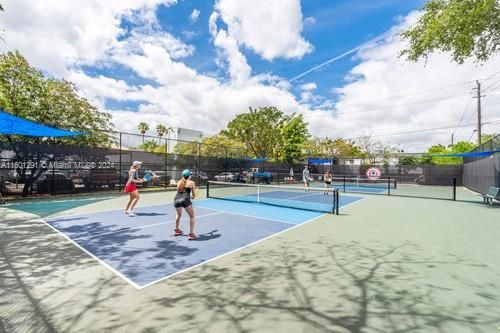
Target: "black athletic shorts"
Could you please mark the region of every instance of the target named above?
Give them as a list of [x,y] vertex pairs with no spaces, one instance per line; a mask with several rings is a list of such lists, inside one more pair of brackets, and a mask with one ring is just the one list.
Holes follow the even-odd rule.
[[191,204],[191,200],[189,197],[183,196],[179,196],[174,199],[174,207],[177,208],[186,208],[190,206]]

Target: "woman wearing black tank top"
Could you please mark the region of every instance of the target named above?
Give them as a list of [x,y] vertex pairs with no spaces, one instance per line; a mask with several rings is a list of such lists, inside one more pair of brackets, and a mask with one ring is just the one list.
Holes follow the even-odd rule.
[[177,192],[174,199],[174,206],[176,209],[176,226],[174,231],[174,235],[177,236],[183,235],[183,231],[179,228],[179,224],[182,213],[182,209],[184,208],[188,214],[190,218],[190,231],[188,236],[188,240],[195,240],[196,236],[194,232],[195,220],[195,216],[194,211],[191,200],[195,198],[195,183],[191,179],[192,172],[187,169],[182,172],[182,178],[177,184]]

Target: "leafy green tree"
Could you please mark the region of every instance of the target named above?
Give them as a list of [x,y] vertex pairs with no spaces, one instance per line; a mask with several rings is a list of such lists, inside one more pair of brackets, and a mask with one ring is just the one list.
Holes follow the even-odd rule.
[[220,157],[229,157],[238,158],[249,157],[244,144],[236,140],[228,138],[222,134],[216,134],[216,135],[203,138],[201,143],[192,142],[178,143],[174,149],[174,152],[184,155],[197,155],[199,148],[201,156]]
[[280,128],[281,147],[278,146],[278,158],[283,161],[290,163],[295,159],[301,158],[303,145],[307,142],[309,135],[307,124],[304,122],[302,114],[298,116],[294,115],[290,116],[284,116],[285,120]]
[[50,126],[76,131],[87,132],[87,135],[68,138],[46,138],[16,137],[16,142],[37,143],[76,143],[88,145],[110,145],[111,139],[105,132],[112,129],[111,114],[100,112],[84,98],[78,95],[74,86],[70,82],[44,78],[42,73],[33,68],[19,52],[10,52],[0,55],[0,108],[14,115]]
[[482,143],[486,143],[487,142],[496,136],[493,134],[483,134],[482,137]]
[[143,138],[143,142],[144,144],[145,137],[145,133],[149,130],[149,126],[148,124],[144,122],[140,122],[137,127],[140,133],[142,134]]
[[420,158],[413,156],[401,156],[399,159],[399,165],[406,166],[417,166],[421,164],[422,164],[422,162]]
[[[85,145],[108,146],[112,143],[112,138],[105,132],[111,130],[110,115],[99,111],[86,100],[78,95],[73,85],[68,82],[45,78],[42,73],[33,68],[19,52],[10,52],[0,55],[0,108],[14,115],[46,125],[76,131],[87,132],[87,134],[75,137],[61,138],[32,137],[22,136],[6,136],[0,140],[12,142],[9,146],[13,154],[13,160],[18,162],[37,161],[53,162],[58,161],[79,160],[79,156],[70,156],[62,149],[64,144],[81,144]],[[23,194],[27,194],[33,182],[37,180],[46,169],[40,166],[34,169],[20,168],[16,170],[20,177],[19,181],[24,183]],[[102,157],[88,155],[87,159],[94,158],[102,161]],[[47,145],[47,143],[58,144],[58,149],[54,149],[55,145]]]
[[312,138],[308,141],[304,147],[304,152],[306,156],[311,157],[322,157],[326,158],[330,157],[345,158],[364,158],[365,156],[359,147],[353,141],[347,140],[340,138],[333,139],[326,137],[328,138]]
[[146,141],[138,147],[141,149],[147,152],[155,152],[160,146],[156,141],[152,140],[147,140],[149,141]]
[[[450,145],[447,147],[441,144],[432,146],[427,150],[427,154],[431,155],[454,154],[461,153],[465,153],[470,151],[477,147],[474,143],[464,141],[460,141],[453,145]],[[443,165],[442,164],[463,164],[463,157],[441,156],[430,156],[423,159],[431,164]]]
[[475,148],[477,147],[477,145],[471,142],[465,141],[461,141],[454,144],[455,145],[450,145],[449,148],[450,148],[452,153],[464,153],[469,152]]
[[480,62],[484,62],[500,51],[500,2],[496,0],[429,0],[423,7],[424,13],[413,27],[402,33],[402,37],[409,42],[409,46],[399,54],[411,61],[415,61],[421,58],[426,58],[435,51],[450,52],[454,61],[461,64],[468,58],[473,57]]
[[273,148],[280,144],[279,133],[277,129],[281,124],[283,120],[283,113],[275,107],[264,107],[257,109],[249,108],[251,112],[238,115],[228,123],[227,128],[223,133],[226,137],[243,142],[253,153],[256,157],[268,157],[272,156]]
[[221,133],[228,138],[243,143],[253,156],[260,157],[268,157],[273,158],[277,152],[280,158],[288,160],[297,155],[299,150],[306,141],[308,136],[307,126],[304,122],[302,117],[294,114],[290,115],[286,115],[276,107],[263,107],[256,109],[250,108],[250,112],[238,115],[228,123],[226,130]]
[[374,164],[382,162],[385,166],[388,164],[390,156],[395,154],[398,150],[396,148],[390,145],[382,143],[381,141],[376,140],[375,141],[371,135],[365,135],[358,138],[356,142],[364,157],[369,164]]

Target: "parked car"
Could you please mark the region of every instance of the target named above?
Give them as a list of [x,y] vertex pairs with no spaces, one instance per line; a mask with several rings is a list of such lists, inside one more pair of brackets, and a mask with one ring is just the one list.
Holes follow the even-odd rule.
[[271,172],[264,172],[259,170],[259,168],[250,168],[246,173],[246,179],[250,176],[252,177],[251,182],[254,183],[262,183],[271,184],[273,178]]
[[214,177],[217,181],[226,182],[235,182],[237,178],[237,176],[235,173],[227,172],[223,172],[214,176]]
[[83,183],[86,189],[89,189],[99,187],[106,186],[110,189],[114,189],[119,182],[119,176],[117,171],[115,168],[99,169],[91,169],[83,174]]
[[72,180],[61,173],[45,172],[35,183],[38,194],[43,194],[54,193],[59,194],[70,193],[74,192],[75,187]]
[[195,174],[193,174],[192,179],[196,182],[198,182],[197,186],[198,185],[204,185],[208,182],[209,178],[206,172],[200,171],[199,172],[195,172]]

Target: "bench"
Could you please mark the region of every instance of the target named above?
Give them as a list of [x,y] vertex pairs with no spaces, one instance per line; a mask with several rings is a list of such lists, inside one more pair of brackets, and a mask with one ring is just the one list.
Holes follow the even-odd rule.
[[482,195],[484,203],[489,204],[493,204],[495,200],[500,201],[500,188],[494,187],[490,187],[490,188],[487,194],[484,194]]

